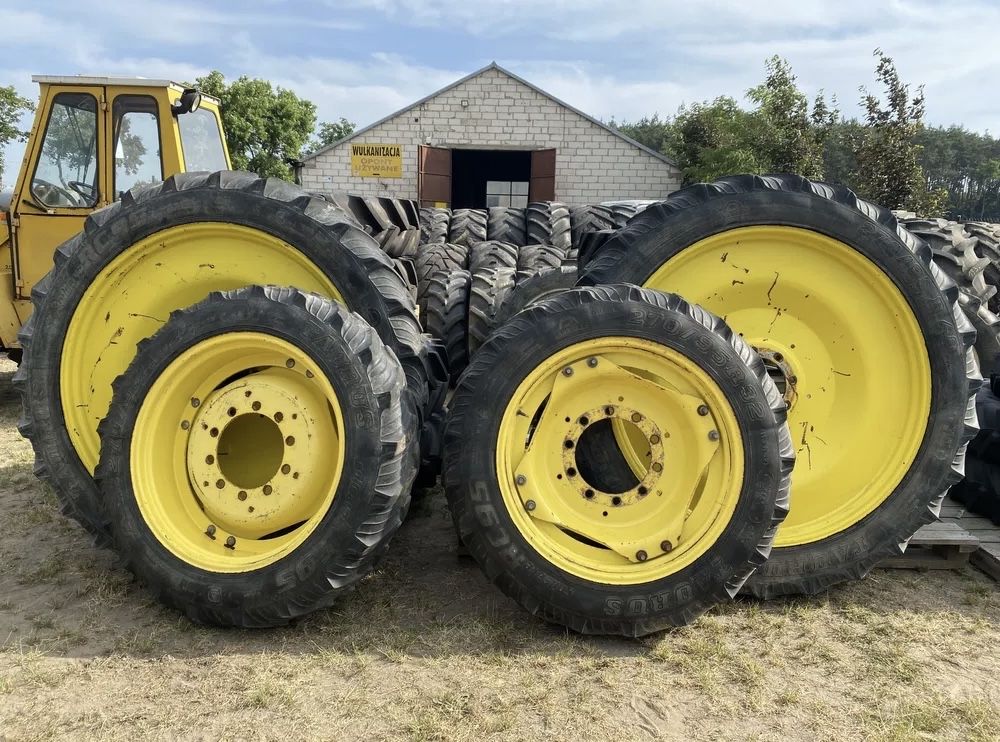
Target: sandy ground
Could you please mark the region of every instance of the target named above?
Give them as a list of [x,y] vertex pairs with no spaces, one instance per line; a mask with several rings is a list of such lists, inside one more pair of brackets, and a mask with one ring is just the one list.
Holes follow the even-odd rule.
[[971,567],[959,572],[876,571],[867,579],[812,599],[736,602],[704,617],[688,628],[637,641],[583,638],[546,625],[521,612],[482,577],[475,564],[458,556],[440,491],[419,500],[380,570],[336,607],[281,630],[254,632],[206,630],[159,606],[115,564],[113,554],[93,548],[80,529],[57,514],[54,496],[31,476],[31,448],[15,432],[19,405],[11,388],[12,363],[0,363],[0,739],[293,739],[305,737],[394,740],[818,740],[1000,740],[1000,589]]

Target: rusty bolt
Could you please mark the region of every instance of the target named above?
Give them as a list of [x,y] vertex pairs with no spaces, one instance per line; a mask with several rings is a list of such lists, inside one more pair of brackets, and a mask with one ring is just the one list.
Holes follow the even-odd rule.
[[262,405],[259,401],[254,401],[252,404],[252,408],[255,412],[260,410]]
[[268,484],[262,488],[262,490],[264,495],[267,496],[271,494],[272,494],[273,490],[272,486]]
[[592,368],[596,367],[598,364],[598,359],[595,357],[590,357],[587,361],[587,365]]
[[659,444],[661,440],[660,436],[657,434],[652,434],[649,439],[651,444]]
[[286,475],[290,473],[291,469],[290,465],[286,464],[281,465],[281,472]]
[[247,492],[242,490],[238,492],[238,500],[243,501],[247,499]]
[[573,369],[571,366],[567,366],[562,370],[563,375],[568,377],[573,375]]
[[516,484],[520,486],[526,485],[527,480],[526,476],[522,474],[518,474],[515,479]]
[[295,361],[292,359],[287,359],[285,363],[286,367],[289,368],[293,368],[295,365]]
[[531,500],[527,500],[525,503],[525,508],[528,512],[533,511],[536,507],[536,505],[535,501]]
[[198,398],[193,398],[192,397],[191,402],[192,407],[196,408],[200,406],[201,402]]
[[646,561],[648,557],[647,553],[643,550],[639,550],[636,554],[636,559],[640,562]]
[[183,430],[188,430],[190,427],[190,422],[186,420],[183,420],[180,425]]
[[634,412],[631,416],[632,421],[636,423],[642,421],[643,417],[640,413],[636,412]]
[[668,540],[663,540],[660,545],[661,550],[665,553],[669,553],[673,547],[672,543]]
[[214,463],[215,459],[213,455],[207,455],[205,460],[206,464],[210,465]]
[[275,422],[279,423],[283,421],[284,417],[282,412],[279,411],[274,414],[274,418]]
[[221,478],[217,480],[216,485],[217,488],[222,489],[225,487],[225,480]]
[[795,375],[791,375],[788,379],[789,383],[793,384],[793,385],[797,383],[797,378]]
[[216,526],[210,523],[206,529],[205,534],[209,537],[214,540],[216,531]]
[[236,540],[234,536],[228,536],[225,543],[226,548],[233,549],[235,548]]
[[701,416],[706,416],[709,414],[709,410],[708,406],[703,404],[697,408],[697,413]]
[[652,470],[658,473],[663,471],[663,467],[662,463],[658,462],[654,462],[651,466]]
[[720,437],[719,431],[715,430],[711,430],[708,434],[709,440],[714,441],[718,441]]

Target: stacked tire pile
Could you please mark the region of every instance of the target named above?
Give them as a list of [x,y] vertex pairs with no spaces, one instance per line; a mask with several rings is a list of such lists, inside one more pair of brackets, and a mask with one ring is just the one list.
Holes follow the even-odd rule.
[[273,626],[329,604],[375,566],[405,515],[414,481],[442,458],[445,489],[458,534],[491,581],[529,612],[581,632],[638,635],[687,622],[741,591],[761,597],[814,592],[863,575],[934,517],[946,490],[960,479],[967,442],[976,431],[976,332],[964,315],[960,291],[923,240],[900,227],[893,215],[840,189],[793,176],[733,177],[679,191],[664,202],[417,212],[411,204],[308,194],[290,185],[239,173],[179,176],[92,215],[83,233],[60,248],[54,270],[34,291],[34,314],[21,333],[26,356],[16,378],[25,403],[21,430],[35,445],[38,474],[52,483],[66,512],[108,545],[157,597],[202,623]]

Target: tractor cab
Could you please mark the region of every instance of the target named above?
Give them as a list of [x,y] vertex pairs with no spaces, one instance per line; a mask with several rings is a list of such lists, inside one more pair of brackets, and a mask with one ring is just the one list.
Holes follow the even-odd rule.
[[30,313],[30,294],[33,286],[51,269],[54,248],[80,231],[88,214],[117,200],[132,187],[159,182],[177,172],[229,170],[230,164],[222,129],[218,100],[171,81],[136,78],[61,76],[33,76],[40,87],[40,99],[14,190],[0,196],[0,349],[18,357],[16,333]]

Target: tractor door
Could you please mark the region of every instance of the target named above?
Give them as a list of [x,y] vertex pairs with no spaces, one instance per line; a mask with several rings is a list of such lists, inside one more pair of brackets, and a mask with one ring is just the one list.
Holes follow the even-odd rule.
[[29,143],[24,165],[19,177],[12,204],[14,273],[16,297],[23,300],[29,299],[32,286],[51,269],[54,248],[82,230],[85,218],[94,210],[109,203],[110,186],[107,175],[106,99],[104,87],[74,86],[52,86],[43,96]]

